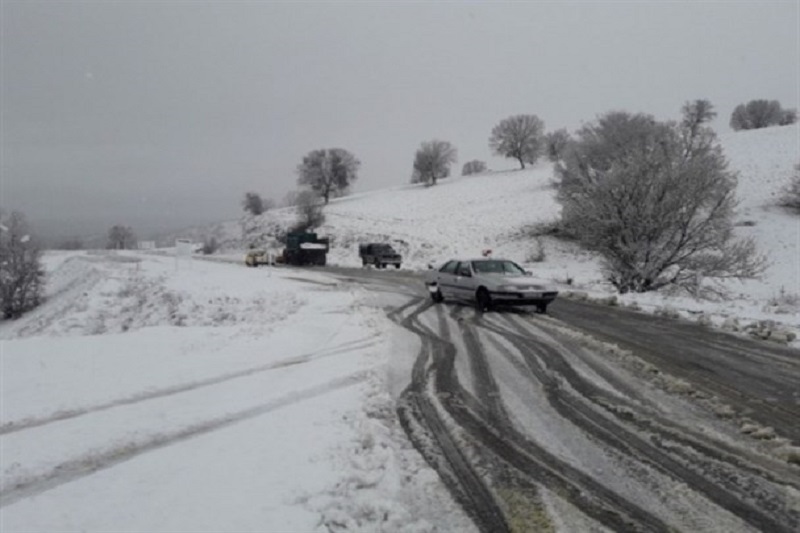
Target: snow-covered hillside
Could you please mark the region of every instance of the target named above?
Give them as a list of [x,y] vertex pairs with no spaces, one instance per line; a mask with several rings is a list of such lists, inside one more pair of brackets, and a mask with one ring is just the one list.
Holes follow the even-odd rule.
[[[544,161],[532,168],[441,180],[436,186],[406,185],[390,189],[353,195],[334,200],[324,210],[327,222],[317,231],[333,240],[328,263],[359,267],[358,242],[390,242],[404,255],[404,268],[421,269],[453,256],[476,256],[486,249],[492,249],[495,256],[505,256],[522,263],[541,277],[561,284],[564,289],[575,289],[599,296],[613,294],[612,289],[602,280],[597,257],[572,245],[549,238],[535,239],[529,235],[530,225],[555,219],[561,209],[554,199],[552,166]],[[787,182],[800,158],[800,128],[795,125],[724,134],[719,139],[732,169],[738,172],[740,205],[737,219],[739,236],[754,238],[770,262],[763,279],[726,284],[732,299],[724,302],[699,301],[683,296],[658,294],[626,295],[619,300],[649,310],[679,310],[685,316],[718,322],[735,318],[741,321],[773,320],[793,328],[800,328],[800,219],[773,205],[780,190]],[[226,254],[239,258],[247,246],[271,244],[278,228],[288,228],[295,220],[294,210],[285,208],[225,225]],[[532,263],[543,246],[544,261]]]
[[143,253],[47,253],[48,299],[41,307],[17,320],[0,322],[0,477],[0,529],[4,531],[363,531],[475,531],[434,473],[403,436],[389,392],[406,385],[386,383],[390,359],[414,361],[416,344],[396,342],[392,323],[374,307],[373,296],[356,286],[340,286],[332,278],[312,272],[284,272],[247,269],[238,265],[156,256]]

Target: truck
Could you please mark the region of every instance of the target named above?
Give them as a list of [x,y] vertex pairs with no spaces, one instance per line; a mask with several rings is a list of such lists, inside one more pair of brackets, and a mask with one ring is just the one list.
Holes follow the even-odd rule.
[[282,263],[290,265],[317,265],[324,266],[326,263],[326,258],[329,247],[329,238],[321,238],[314,232],[287,233],[286,242],[282,256]]
[[365,243],[359,245],[359,255],[362,261],[362,266],[373,265],[377,268],[384,268],[389,265],[394,265],[398,270],[402,262],[402,256],[393,249],[391,245],[384,243]]

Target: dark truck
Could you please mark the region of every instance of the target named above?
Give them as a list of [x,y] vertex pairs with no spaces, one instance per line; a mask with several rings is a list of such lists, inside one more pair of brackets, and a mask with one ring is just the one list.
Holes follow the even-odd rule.
[[402,262],[402,256],[394,250],[391,245],[382,243],[359,244],[359,255],[362,261],[362,266],[373,265],[377,268],[384,268],[388,265],[393,265],[399,269]]
[[310,232],[305,232],[301,233],[289,233],[286,237],[286,243],[283,253],[282,259],[284,264],[295,265],[317,265],[324,266],[326,263],[326,256],[329,249],[329,239],[325,238],[319,238],[316,233]]

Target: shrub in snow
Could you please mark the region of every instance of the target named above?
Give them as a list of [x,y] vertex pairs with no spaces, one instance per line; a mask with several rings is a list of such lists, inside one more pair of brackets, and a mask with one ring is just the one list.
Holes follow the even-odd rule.
[[544,150],[545,146],[544,127],[543,121],[535,115],[515,115],[503,120],[493,128],[489,142],[490,147],[493,153],[502,157],[517,159],[524,170],[526,163],[534,164]]
[[733,130],[744,130],[764,128],[769,126],[794,124],[797,120],[797,111],[793,109],[783,109],[778,101],[774,100],[752,100],[746,104],[741,104],[736,107],[732,113],[730,120],[730,125]]
[[423,142],[421,147],[416,151],[411,181],[413,183],[424,183],[427,185],[435,185],[438,179],[445,178],[450,175],[450,165],[457,161],[457,149],[447,141],[434,140],[427,142]]
[[468,162],[463,165],[461,175],[464,176],[486,172],[487,166],[485,162],[478,160],[474,160]]
[[800,312],[800,294],[788,292],[782,287],[778,295],[771,297],[768,301],[766,310],[771,311],[777,314],[792,314]]
[[579,130],[563,161],[555,165],[558,178],[557,199],[562,205],[562,224],[584,245],[600,253],[606,278],[622,293],[653,291],[670,285],[698,293],[701,279],[756,278],[765,268],[765,258],[757,253],[754,241],[734,239],[732,215],[735,207],[736,177],[730,171],[712,130],[699,121],[710,115],[687,114],[681,123],[659,122],[649,115],[612,112]]
[[27,222],[23,214],[15,211],[6,217],[0,211],[0,307],[4,319],[15,318],[39,305],[42,293],[44,272],[40,262],[41,252],[35,240],[31,238]]
[[798,214],[800,214],[800,163],[795,168],[795,172],[783,189],[780,197],[778,201],[779,205],[789,209]]
[[770,320],[763,320],[750,324],[745,327],[746,332],[753,338],[773,342],[780,344],[788,344],[796,339],[796,334],[788,329],[782,328],[774,321]]

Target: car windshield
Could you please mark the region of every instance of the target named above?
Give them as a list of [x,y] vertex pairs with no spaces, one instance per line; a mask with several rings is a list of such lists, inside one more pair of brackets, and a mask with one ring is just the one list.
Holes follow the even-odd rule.
[[472,261],[473,270],[478,273],[492,273],[508,275],[524,275],[525,271],[512,261],[496,260],[487,260],[483,261]]

